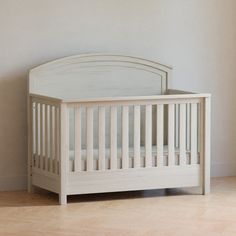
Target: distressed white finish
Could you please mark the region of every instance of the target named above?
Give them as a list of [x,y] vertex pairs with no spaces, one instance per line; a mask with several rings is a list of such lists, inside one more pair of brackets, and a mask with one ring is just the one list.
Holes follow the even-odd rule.
[[140,166],[140,106],[134,106],[134,168],[139,168]]
[[152,160],[152,106],[148,104],[147,106],[146,104],[145,117],[145,166],[148,167],[152,167],[151,158]]
[[87,120],[86,118],[87,124],[87,169],[88,171],[92,171],[93,169],[93,109],[92,107],[88,107],[87,110]]
[[[31,71],[29,80],[30,90],[28,107],[29,127],[29,190],[35,185],[60,194],[60,204],[67,204],[66,195],[73,194],[160,188],[202,186],[204,195],[209,192],[210,154],[210,94],[196,94],[174,90],[168,90],[167,82],[171,73],[171,68],[156,63],[136,58],[119,56],[97,55],[84,55],[58,60],[36,68]],[[144,71],[148,74],[156,75],[156,80],[161,82],[157,87],[150,90],[149,96],[142,96],[138,87],[138,82],[133,84],[128,97],[129,81],[121,80],[122,86],[116,91],[117,82],[114,78],[121,75],[117,68],[123,72],[130,67],[136,72]],[[70,150],[69,140],[71,136],[69,127],[71,122],[69,110],[73,110],[74,120],[74,149]],[[105,76],[107,71],[112,72],[114,77],[111,78],[110,89],[114,94],[111,98],[107,87],[108,83],[102,84],[100,79],[104,77],[108,82],[109,78]],[[67,75],[71,79],[67,81],[73,91],[76,82],[78,90],[73,95],[67,87],[61,87]],[[91,84],[83,84],[81,80],[93,75],[94,77],[98,73],[97,81],[90,80]],[[82,96],[85,91],[94,96],[87,98]],[[149,76],[145,77],[142,73],[142,79],[147,79],[153,87]],[[86,137],[82,131],[82,127],[86,127]],[[101,70],[94,72],[94,67],[98,66]],[[82,69],[84,77],[79,77]],[[130,72],[126,72],[126,78],[130,76]],[[153,89],[156,89],[156,94],[152,94]],[[142,121],[144,121],[144,131],[142,127]],[[169,135],[165,142],[165,134]],[[62,96],[56,96],[58,91]],[[144,89],[146,93],[150,87]],[[77,93],[79,97],[72,97]],[[81,142],[86,139],[85,145]],[[200,105],[200,111],[196,107]],[[49,86],[44,88],[48,82]],[[96,90],[98,85],[99,91]]]
[[112,170],[116,170],[117,168],[117,107],[113,106],[112,105],[110,112],[111,119],[110,120],[110,169]]
[[129,126],[128,122],[129,112],[129,107],[127,106],[123,106],[122,115],[122,167],[123,169],[127,169],[129,165],[128,160],[129,162]]
[[174,131],[175,131],[174,126],[175,128],[174,109],[174,104],[168,104],[168,165],[171,166],[175,164],[175,146],[174,142],[175,138]]
[[186,118],[186,104],[180,104],[180,128],[179,126],[180,132],[180,142],[179,146],[180,150],[180,156],[179,161],[180,165],[185,165],[186,163],[186,131],[186,125],[187,127]]
[[170,67],[162,65],[158,63],[138,58],[126,56],[104,55],[95,54],[93,55],[80,55],[64,58],[50,62],[35,68],[30,71],[30,77],[29,92],[42,95],[64,99],[92,98],[105,97],[136,96],[163,94],[167,88],[167,77],[171,71]]
[[164,111],[162,103],[161,105],[157,105],[157,166],[163,166],[163,146],[164,142],[163,137],[164,139],[164,132],[163,134],[164,128]]
[[105,107],[99,107],[99,170],[105,170]]
[[197,136],[197,129],[198,125],[197,120],[197,104],[191,104],[191,146],[190,144],[191,152],[191,164],[197,164],[197,141],[198,143]]
[[75,110],[75,152],[74,169],[76,171],[80,171],[81,169],[81,111],[80,107],[76,107]]

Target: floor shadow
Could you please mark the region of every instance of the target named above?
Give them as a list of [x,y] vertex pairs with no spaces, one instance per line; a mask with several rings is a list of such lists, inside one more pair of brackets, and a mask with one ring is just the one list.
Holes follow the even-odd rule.
[[193,188],[189,189],[164,189],[150,190],[132,191],[122,192],[104,193],[90,194],[78,195],[74,195],[68,196],[68,203],[90,202],[102,201],[119,200],[133,199],[142,198],[150,198],[174,196],[187,195],[199,194],[199,189]]
[[[162,189],[154,190],[132,191],[124,192],[102,193],[90,194],[76,195],[72,195],[68,196],[68,204],[72,204],[86,202],[94,202],[124,200],[130,199],[145,198],[156,198],[165,197],[191,195],[195,194],[199,194],[199,190],[195,188],[188,189]],[[35,193],[31,194],[26,191],[2,192],[0,192],[0,208],[7,207],[29,207],[36,206],[34,207],[41,206],[59,206],[58,194],[53,193],[39,188],[35,188]]]

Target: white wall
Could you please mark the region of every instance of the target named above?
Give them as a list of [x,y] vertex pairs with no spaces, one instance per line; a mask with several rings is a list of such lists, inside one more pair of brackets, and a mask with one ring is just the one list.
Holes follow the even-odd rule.
[[26,79],[28,69],[39,64],[59,57],[88,52],[103,52],[127,54],[158,60],[174,66],[173,86],[180,89],[193,90],[204,92],[209,92],[213,93],[212,126],[212,175],[236,175],[236,143],[236,103],[236,96],[234,92],[236,68],[236,0],[230,0],[95,0],[23,0],[19,1],[11,0],[0,0],[0,140],[0,190],[25,188],[26,184],[26,153],[27,148],[26,137]]

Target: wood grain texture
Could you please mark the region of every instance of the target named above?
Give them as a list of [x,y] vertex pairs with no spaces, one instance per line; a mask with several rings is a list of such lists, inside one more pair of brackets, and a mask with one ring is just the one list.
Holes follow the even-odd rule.
[[[196,94],[175,90],[168,90],[168,85],[172,72],[171,68],[151,61],[127,56],[103,55],[98,55],[86,55],[69,57],[54,61],[35,68],[30,71],[29,82],[29,98],[36,106],[34,122],[35,126],[35,149],[33,153],[36,163],[29,178],[29,190],[32,184],[59,193],[60,204],[67,204],[67,195],[88,193],[163,188],[202,186],[204,195],[209,192],[210,154],[210,94]],[[200,164],[196,163],[190,163],[186,165],[186,153],[194,155],[195,149],[190,150],[190,108],[186,110],[185,105],[201,103],[200,117],[201,131],[199,135],[201,146]],[[70,111],[75,111],[75,130],[74,164],[70,157],[70,141],[73,134],[69,132],[72,125],[69,115]],[[48,168],[44,169],[43,164],[47,158],[44,136],[49,131],[48,139],[49,156]],[[164,130],[165,107],[168,107],[168,130]],[[42,108],[48,106],[48,123],[43,121],[44,113]],[[168,131],[168,153],[164,149],[164,136]],[[180,107],[180,116],[178,121],[176,117],[176,106]],[[195,121],[191,127],[194,141],[194,129],[197,125]],[[83,107],[84,115],[80,114],[78,107]],[[87,130],[85,135],[82,131],[84,124]],[[153,136],[157,141],[157,146],[153,145]],[[180,166],[176,162],[178,154],[180,158]],[[144,153],[142,150],[141,143],[145,143]],[[86,135],[85,144],[80,140]],[[109,154],[108,159],[106,152],[109,146]],[[131,143],[133,151],[129,152]],[[110,141],[106,147],[106,140]],[[131,134],[130,127],[134,130]],[[95,135],[99,135],[95,141]],[[84,150],[86,155],[82,157]],[[153,117],[157,111],[157,116]],[[108,123],[106,118],[108,113]]]
[[80,55],[64,58],[50,62],[32,69],[29,76],[29,92],[42,95],[65,99],[69,99],[105,97],[110,97],[133,96],[164,94],[167,89],[167,77],[170,81],[171,68],[156,62],[135,57],[116,55],[89,54],[87,55]]
[[99,170],[105,170],[105,140],[105,108],[103,107],[99,107]]

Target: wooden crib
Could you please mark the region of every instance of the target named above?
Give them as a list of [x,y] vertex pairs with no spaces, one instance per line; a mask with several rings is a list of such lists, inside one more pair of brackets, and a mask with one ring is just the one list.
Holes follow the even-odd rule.
[[28,189],[30,193],[35,185],[36,186],[59,194],[60,204],[67,204],[67,195],[106,192],[124,191],[199,186],[205,195],[210,192],[210,94],[198,94],[169,89],[168,86],[171,81],[172,68],[152,61],[127,56],[91,54],[64,58],[47,63],[31,70],[29,76],[28,117]]

